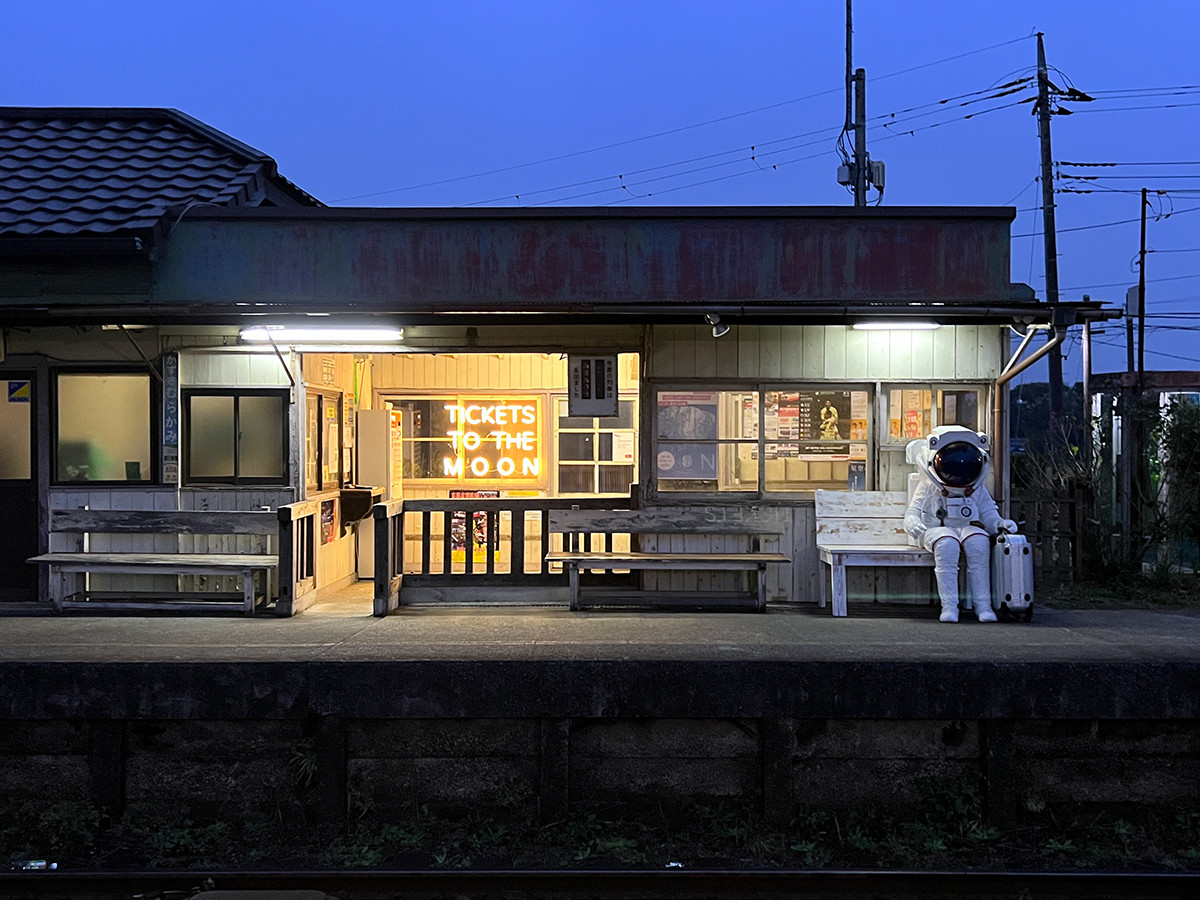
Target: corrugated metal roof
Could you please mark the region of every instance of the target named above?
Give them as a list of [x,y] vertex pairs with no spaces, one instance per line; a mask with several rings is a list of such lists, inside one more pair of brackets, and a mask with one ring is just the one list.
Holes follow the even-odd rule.
[[56,108],[0,107],[0,236],[89,235],[143,231],[153,228],[168,209],[199,203],[230,207],[273,205],[320,206],[320,202],[279,176],[274,159],[174,109]]

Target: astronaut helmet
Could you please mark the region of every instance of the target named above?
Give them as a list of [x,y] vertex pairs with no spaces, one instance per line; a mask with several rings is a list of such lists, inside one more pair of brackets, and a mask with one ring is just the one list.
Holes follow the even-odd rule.
[[908,441],[906,458],[935,485],[949,492],[969,494],[982,483],[988,472],[990,445],[987,434],[957,425],[942,425],[935,428],[927,437]]
[[930,478],[941,487],[952,490],[974,489],[986,475],[989,462],[989,441],[987,435],[961,426],[940,426],[933,430],[924,442],[925,446],[916,460]]

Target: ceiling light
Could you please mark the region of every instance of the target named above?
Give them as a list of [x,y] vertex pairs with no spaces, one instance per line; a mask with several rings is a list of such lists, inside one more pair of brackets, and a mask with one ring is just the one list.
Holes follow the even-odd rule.
[[241,329],[240,336],[243,341],[254,343],[272,342],[290,346],[299,344],[310,345],[369,344],[374,345],[384,345],[401,341],[404,335],[403,328],[363,327],[321,327],[258,326]]
[[885,320],[881,321],[859,322],[852,325],[854,330],[934,330],[940,327],[940,323],[900,320]]

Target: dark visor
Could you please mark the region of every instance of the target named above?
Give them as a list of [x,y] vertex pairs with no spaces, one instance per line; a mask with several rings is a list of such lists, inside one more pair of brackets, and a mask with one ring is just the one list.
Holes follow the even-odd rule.
[[975,482],[982,472],[984,463],[983,453],[978,447],[963,441],[956,441],[945,446],[936,451],[932,460],[933,469],[938,478],[943,484],[954,487],[965,487]]

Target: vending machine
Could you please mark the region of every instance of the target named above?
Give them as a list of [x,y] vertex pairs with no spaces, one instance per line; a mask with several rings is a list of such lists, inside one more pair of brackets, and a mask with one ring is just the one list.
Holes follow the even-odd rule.
[[[386,403],[383,409],[358,410],[356,424],[357,480],[361,485],[384,488],[383,500],[393,500],[402,498],[402,412]],[[374,555],[374,519],[368,518],[360,522],[358,532],[358,573],[360,580],[373,577]]]

